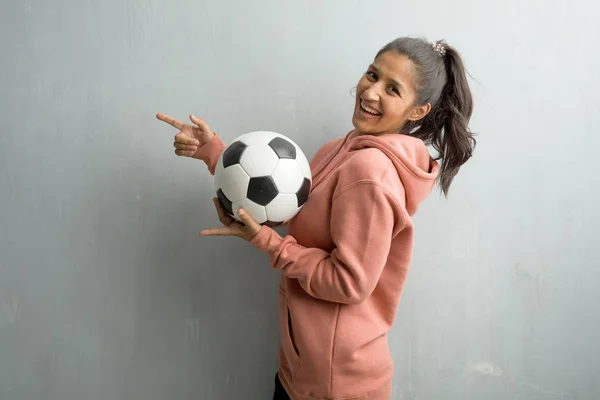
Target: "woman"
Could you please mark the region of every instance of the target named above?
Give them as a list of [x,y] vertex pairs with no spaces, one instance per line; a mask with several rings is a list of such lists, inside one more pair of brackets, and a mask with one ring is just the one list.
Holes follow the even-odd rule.
[[[438,180],[443,193],[447,195],[451,182],[461,166],[471,157],[475,142],[468,126],[472,111],[472,99],[463,64],[458,52],[444,42],[429,43],[422,39],[399,38],[382,48],[357,85],[355,108],[352,121],[355,129],[344,137],[325,144],[311,161],[313,187],[309,199],[302,209],[288,224],[288,234],[283,238],[271,228],[259,225],[240,209],[241,224],[226,215],[215,200],[222,228],[202,231],[200,235],[234,235],[245,239],[270,256],[272,267],[281,271],[279,298],[280,306],[280,364],[276,379],[275,399],[348,399],[379,400],[391,398],[393,365],[388,346],[387,333],[391,328],[409,267],[413,245],[412,216]],[[198,158],[206,162],[211,174],[225,145],[203,120],[190,115],[194,127],[159,113],[158,118],[179,129],[174,142],[176,155]],[[430,157],[426,145],[432,145],[439,153],[440,164]]]

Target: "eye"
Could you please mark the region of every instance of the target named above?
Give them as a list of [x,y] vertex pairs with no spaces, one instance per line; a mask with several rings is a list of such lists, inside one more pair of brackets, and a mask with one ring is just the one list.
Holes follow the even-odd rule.
[[400,95],[399,90],[394,86],[390,86],[389,89],[390,87],[390,91],[392,91],[394,93],[398,95]]
[[367,71],[365,75],[366,75],[369,80],[376,81],[377,79],[378,78],[376,73],[372,71]]

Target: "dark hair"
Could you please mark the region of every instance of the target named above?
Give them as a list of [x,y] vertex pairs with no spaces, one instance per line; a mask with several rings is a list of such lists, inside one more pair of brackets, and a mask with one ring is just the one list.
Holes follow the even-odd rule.
[[409,121],[402,129],[402,133],[422,139],[427,144],[432,146],[438,153],[436,160],[441,159],[439,182],[442,192],[447,196],[450,185],[460,168],[472,155],[476,142],[468,126],[473,110],[473,102],[464,67],[460,54],[442,40],[432,44],[421,38],[402,37],[390,42],[377,53],[377,57],[386,52],[392,51],[405,56],[414,64],[416,69],[415,86],[417,94],[415,105],[431,104],[431,111],[420,121]]

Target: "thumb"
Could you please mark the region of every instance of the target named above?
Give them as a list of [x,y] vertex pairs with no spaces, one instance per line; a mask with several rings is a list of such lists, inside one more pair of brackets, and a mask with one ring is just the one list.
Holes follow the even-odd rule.
[[204,119],[196,117],[195,115],[191,114],[190,116],[190,120],[200,128],[203,130],[208,131],[210,131],[210,129]]
[[260,225],[255,221],[253,219],[244,209],[239,209],[238,211],[238,215],[246,227],[247,227],[254,231],[260,228]]

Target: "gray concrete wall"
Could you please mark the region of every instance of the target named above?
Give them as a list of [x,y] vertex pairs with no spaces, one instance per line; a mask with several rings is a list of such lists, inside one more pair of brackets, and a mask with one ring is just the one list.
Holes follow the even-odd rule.
[[175,157],[172,152],[173,131],[153,118],[157,111],[183,118],[192,112],[204,117],[227,141],[250,130],[271,129],[292,137],[310,157],[323,142],[351,130],[352,98],[350,92],[380,46],[400,35],[424,35],[431,40],[445,38],[462,52],[471,75],[476,104],[472,126],[480,135],[475,157],[460,173],[446,201],[436,191],[415,216],[417,232],[414,262],[390,340],[396,367],[394,399],[594,399],[600,397],[600,283],[600,259],[597,244],[599,181],[595,157],[600,146],[598,100],[600,61],[597,17],[600,7],[590,0],[568,5],[567,0],[483,2],[323,1],[182,2],[165,0],[83,1],[2,0],[0,18],[0,400],[215,399],[266,399],[271,395],[277,348],[276,298],[278,275],[269,269],[266,257],[236,238],[198,238],[198,230],[219,225],[212,207],[211,179],[201,163]]

